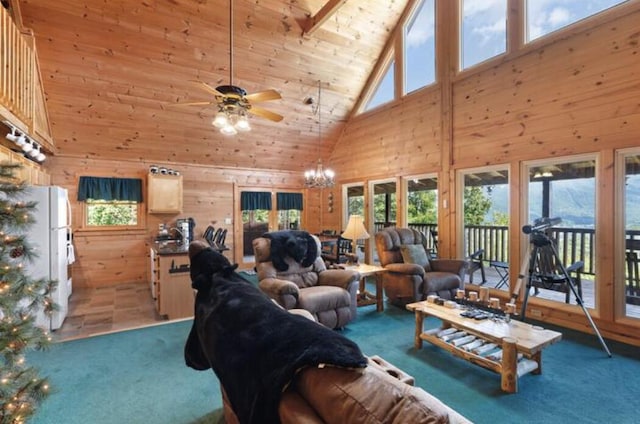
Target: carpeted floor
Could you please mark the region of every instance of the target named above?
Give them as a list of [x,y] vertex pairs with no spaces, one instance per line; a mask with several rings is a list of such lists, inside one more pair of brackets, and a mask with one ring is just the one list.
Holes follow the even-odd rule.
[[[640,422],[635,406],[640,398],[640,353],[638,348],[608,341],[613,357],[609,359],[594,336],[561,329],[564,340],[544,350],[542,375],[526,375],[520,379],[518,394],[501,393],[499,375],[468,363],[428,344],[420,351],[413,349],[414,314],[387,304],[383,313],[375,312],[375,304],[358,309],[358,319],[344,330],[343,334],[358,343],[366,355],[379,355],[415,377],[417,384],[476,423],[557,423],[578,422],[582,424],[609,422],[622,424]],[[48,352],[31,352],[26,359],[49,376],[54,392],[40,407],[33,423],[97,424],[110,423],[204,424],[219,422],[221,399],[217,379],[211,371],[199,372],[186,367],[183,358],[183,347],[191,324],[190,320],[55,344]],[[425,326],[434,328],[438,322],[429,318]]]

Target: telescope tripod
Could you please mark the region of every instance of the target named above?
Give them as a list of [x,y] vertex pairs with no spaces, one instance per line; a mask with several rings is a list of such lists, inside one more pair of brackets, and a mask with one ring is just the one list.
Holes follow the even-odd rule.
[[542,254],[547,254],[551,252],[555,261],[561,273],[562,281],[567,284],[574,295],[578,304],[582,309],[592,328],[599,340],[603,348],[610,358],[612,356],[606,344],[583,302],[582,297],[576,288],[574,281],[560,259],[554,243],[547,235],[540,231],[535,231],[530,234],[530,242],[515,289],[512,293],[513,303],[519,292],[521,284],[521,280],[528,267],[528,274],[525,294],[522,306],[521,321],[525,320],[526,309],[531,288],[534,287],[532,283],[535,276],[539,278],[545,277],[535,272],[539,267]]

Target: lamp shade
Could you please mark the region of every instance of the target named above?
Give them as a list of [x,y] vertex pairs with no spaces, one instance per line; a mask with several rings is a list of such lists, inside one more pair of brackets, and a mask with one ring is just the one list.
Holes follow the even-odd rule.
[[366,230],[363,221],[363,217],[359,215],[350,215],[348,223],[346,228],[342,234],[343,238],[352,240],[353,241],[364,239],[368,239],[370,236]]

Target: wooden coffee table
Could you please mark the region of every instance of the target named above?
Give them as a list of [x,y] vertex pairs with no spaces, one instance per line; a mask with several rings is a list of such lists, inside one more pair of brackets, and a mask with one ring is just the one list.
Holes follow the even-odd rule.
[[[354,265],[346,265],[345,269],[357,271],[361,275],[359,290],[357,300],[358,306],[370,305],[375,303],[377,305],[376,309],[379,313],[384,310],[383,295],[382,273],[387,271],[385,268],[376,265],[360,264]],[[365,281],[367,276],[371,276],[375,277],[376,291],[374,295],[366,290]]]
[[[463,310],[459,308],[453,309],[433,303],[424,301],[408,304],[406,308],[415,313],[415,333],[414,344],[416,348],[421,349],[423,340],[427,341],[448,351],[454,355],[495,372],[501,375],[501,387],[503,391],[511,393],[517,392],[518,377],[528,373],[538,374],[542,372],[541,354],[544,348],[560,340],[562,336],[559,332],[549,330],[513,319],[509,322],[491,319],[477,320],[459,315]],[[502,348],[501,357],[493,358],[465,349],[463,345],[457,345],[452,341],[446,341],[437,334],[451,327],[465,332],[486,344],[495,343],[498,349]],[[424,331],[423,326],[424,318],[430,315],[441,320],[443,325],[439,328]]]

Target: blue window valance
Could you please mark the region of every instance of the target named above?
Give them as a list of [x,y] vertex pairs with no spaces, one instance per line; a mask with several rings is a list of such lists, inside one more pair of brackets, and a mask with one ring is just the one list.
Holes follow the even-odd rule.
[[277,210],[303,210],[303,197],[302,193],[277,193]]
[[134,201],[139,203],[143,201],[142,192],[142,183],[141,179],[127,178],[113,178],[97,177],[81,176],[79,181],[77,201],[94,200],[119,201]]
[[241,210],[245,211],[248,210],[271,210],[272,206],[271,197],[271,193],[267,192],[247,192],[243,191],[241,194]]

